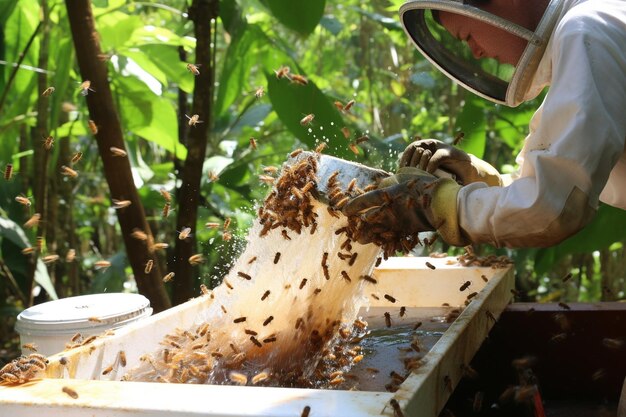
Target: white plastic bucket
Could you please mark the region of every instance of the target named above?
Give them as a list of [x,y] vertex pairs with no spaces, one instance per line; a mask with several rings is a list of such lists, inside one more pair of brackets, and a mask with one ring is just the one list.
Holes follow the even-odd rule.
[[[49,356],[64,350],[65,346],[76,333],[80,333],[83,337],[100,334],[109,329],[116,329],[151,315],[152,309],[147,298],[138,294],[116,293],[106,293],[71,297],[39,304],[25,310],[18,315],[15,329],[20,335],[21,344],[32,343],[36,344],[38,353]],[[25,355],[31,352],[24,350]]]

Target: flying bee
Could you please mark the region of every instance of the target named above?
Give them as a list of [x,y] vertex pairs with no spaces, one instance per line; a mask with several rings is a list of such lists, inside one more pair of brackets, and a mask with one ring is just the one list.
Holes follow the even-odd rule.
[[359,155],[360,151],[360,149],[356,143],[351,142],[348,146],[351,151],[356,155]]
[[341,271],[341,274],[344,279],[349,282],[351,282],[351,279],[346,271]]
[[291,240],[291,237],[288,235],[287,230],[282,230],[281,235],[282,233],[282,237],[286,240]]
[[366,135],[364,135],[356,139],[356,144],[360,144],[364,142],[369,141],[369,137]]
[[11,180],[13,171],[13,165],[9,163],[9,164],[6,165],[4,172],[4,179],[7,181]]
[[433,270],[437,269],[436,268],[434,265],[427,261],[426,263],[425,261],[425,265],[429,268]]
[[572,277],[572,273],[569,273],[563,277],[562,280],[563,283],[567,282]]
[[174,278],[175,274],[174,272],[171,272],[167,274],[161,280],[165,283],[170,281]]
[[192,229],[189,227],[185,227],[179,232],[178,239],[180,240],[184,240],[188,238],[190,236],[191,232]]
[[267,174],[274,174],[278,172],[278,168],[274,166],[267,166],[263,168],[263,171]]
[[249,142],[252,149],[255,150],[257,149],[257,142],[255,138],[254,137],[250,137]]
[[288,77],[288,76],[290,72],[290,68],[287,66],[281,66],[279,69],[274,71],[277,79]]
[[238,276],[247,280],[251,280],[253,278],[250,275],[240,271],[238,271],[237,274]]
[[169,216],[170,210],[170,203],[166,202],[162,210],[162,216],[163,218],[167,218]]
[[164,188],[160,188],[159,191],[160,193],[167,202],[171,202],[172,197],[171,196],[170,192],[169,192]]
[[355,103],[355,100],[351,100],[344,106],[343,107],[343,111],[348,112]]
[[146,262],[145,266],[144,271],[146,274],[150,274],[151,271],[153,267],[154,263],[155,262],[151,259],[150,259]]
[[205,260],[202,254],[193,254],[188,260],[188,262],[192,265],[197,265],[205,262]]
[[608,348],[611,349],[617,350],[621,349],[624,345],[625,343],[623,339],[605,338],[603,338],[602,341],[603,346]]
[[238,385],[246,385],[248,380],[247,376],[243,374],[238,372],[232,371],[229,375],[229,379],[234,383]]
[[303,126],[305,126],[310,125],[316,115],[312,114],[313,113],[307,115],[300,120],[300,124]]
[[462,132],[458,132],[455,137],[453,141],[453,145],[456,146],[462,141],[464,137],[464,133]]
[[24,196],[20,195],[15,197],[15,201],[19,202],[18,203],[23,205],[29,207],[31,206],[31,202],[30,199]]
[[395,303],[396,301],[395,297],[392,296],[388,294],[384,294],[384,298],[391,302],[391,303]]
[[228,217],[224,220],[223,229],[226,230],[229,228],[229,227],[231,223],[231,219],[232,218]]
[[263,323],[263,326],[266,326],[271,323],[271,322],[274,318],[274,317],[270,315]]
[[62,391],[73,399],[78,399],[79,397],[78,393],[70,387],[64,386],[63,388],[62,386]]
[[90,119],[89,121],[88,119],[88,125],[89,129],[93,135],[96,135],[98,132],[98,127],[94,121]]
[[62,165],[61,168],[61,174],[67,176],[71,178],[76,178],[78,175],[78,171],[64,165]]
[[466,281],[466,282],[462,284],[462,285],[459,289],[459,291],[463,291],[467,289],[471,284],[471,282],[470,281]]
[[220,227],[220,223],[216,222],[207,222],[206,224],[205,222],[205,227],[212,229],[216,229]]
[[265,93],[264,88],[263,86],[259,86],[256,90],[255,92],[255,96],[258,100],[259,99],[263,97]]
[[34,253],[36,249],[35,247],[27,247],[21,250],[21,252],[22,254],[27,255]]
[[261,296],[261,301],[264,301],[270,294],[270,290],[266,290],[262,297]]
[[186,66],[187,70],[193,74],[194,76],[198,76],[200,73],[198,67],[202,66],[199,64],[187,64]]
[[95,92],[95,90],[91,88],[91,81],[87,80],[85,80],[80,84],[79,88],[81,91],[81,95],[86,96],[88,95],[89,91]]
[[43,251],[44,244],[44,240],[43,236],[37,236],[36,240],[36,244],[35,247],[37,252],[42,253]]
[[240,317],[233,320],[233,322],[237,324],[237,323],[241,323],[246,321],[247,318],[245,317]]
[[271,185],[275,182],[275,178],[267,175],[259,175],[259,180],[263,183],[270,185]]
[[152,249],[155,250],[161,250],[166,249],[170,246],[169,245],[168,243],[157,242],[152,245]]
[[390,328],[392,324],[391,322],[391,318],[390,313],[386,312],[385,311],[384,315],[386,327]]
[[132,237],[138,240],[145,241],[148,239],[148,235],[146,233],[139,229],[135,228],[131,234],[131,238]]
[[228,231],[223,231],[222,235],[222,239],[225,241],[230,241],[232,238],[232,233]]
[[119,358],[121,366],[124,367],[127,365],[127,360],[126,356],[125,351],[121,350],[119,352]]
[[322,142],[316,147],[315,152],[318,153],[322,153],[328,146],[326,142]]
[[197,114],[195,114],[191,116],[185,115],[189,120],[188,123],[189,126],[194,126],[199,123],[205,123],[199,119],[200,116]]
[[210,181],[215,182],[219,180],[219,175],[217,174],[213,171],[209,171],[208,173],[208,177]]
[[343,127],[342,126],[341,131],[345,139],[349,139],[350,135],[351,135],[350,131],[347,127]]
[[294,83],[302,85],[307,85],[308,83],[308,79],[305,77],[301,75],[297,74],[293,74],[289,77],[292,83]]
[[34,343],[27,343],[23,345],[22,344],[22,349],[31,350],[29,351],[37,352],[37,345]]
[[257,260],[257,258],[258,257],[254,256],[248,261],[248,264],[251,264]]
[[42,96],[47,97],[51,96],[54,92],[55,91],[55,87],[51,87],[53,86],[47,88],[43,91]]
[[307,406],[304,407],[301,413],[301,416],[299,417],[309,417],[310,411],[311,411],[311,407],[307,405]]
[[53,147],[55,140],[53,136],[46,136],[48,137],[43,137],[43,145],[44,149],[49,150]]
[[572,308],[569,305],[563,302],[559,302],[558,305],[562,308],[566,310],[570,310]]
[[111,266],[111,262],[104,260],[99,260],[94,263],[94,266],[96,270],[109,268]]
[[279,262],[281,255],[281,253],[280,252],[276,252],[274,259],[274,264],[277,264]]
[[44,264],[50,264],[55,262],[59,259],[59,255],[53,254],[42,257],[42,262],[43,260]]
[[38,213],[36,213],[32,215],[30,219],[25,222],[23,226],[26,228],[31,228],[35,227],[39,224],[41,217],[42,216]]
[[112,199],[113,204],[113,208],[116,210],[123,209],[131,205],[133,203],[129,200],[122,200]]
[[120,148],[112,146],[110,149],[112,156],[117,157],[125,157],[127,156],[127,152],[124,150]]
[[254,385],[265,380],[269,378],[269,374],[266,372],[261,372],[257,374],[251,379],[252,384]]
[[305,286],[307,282],[307,278],[303,278],[299,286],[300,291],[304,286]]
[[113,366],[111,365],[109,366],[102,371],[102,375],[107,375],[113,370]]
[[298,155],[302,152],[303,152],[303,149],[299,148],[295,150],[290,153],[290,157],[292,157],[292,158],[297,156]]
[[74,164],[78,163],[82,158],[83,156],[83,152],[77,152],[72,156],[71,161],[71,163]]

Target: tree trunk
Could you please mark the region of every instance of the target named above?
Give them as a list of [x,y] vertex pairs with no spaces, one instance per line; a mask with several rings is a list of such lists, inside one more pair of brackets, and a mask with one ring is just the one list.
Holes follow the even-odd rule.
[[[89,0],[66,0],[67,11],[79,66],[82,78],[91,81],[91,88],[96,91],[89,91],[86,99],[90,117],[100,127],[96,137],[106,179],[113,199],[131,201],[130,206],[116,211],[119,221],[128,256],[140,293],[146,296],[156,312],[164,310],[171,306],[170,302],[161,279],[162,275],[157,262],[148,275],[144,270],[147,260],[154,259],[156,255],[152,246],[153,238],[137,190],[134,185],[129,159],[124,157],[114,157],[109,149],[113,146],[125,150],[123,134],[109,85],[106,63],[99,58],[102,53]],[[134,229],[140,229],[149,235],[147,242],[130,237]]]
[[188,152],[182,175],[182,185],[178,194],[178,204],[177,231],[189,226],[192,231],[191,237],[184,240],[177,240],[173,262],[173,269],[176,273],[176,278],[174,282],[173,303],[178,304],[186,301],[194,295],[193,268],[188,261],[189,257],[194,254],[196,246],[196,228],[202,170],[212,118],[212,112],[214,76],[215,71],[213,58],[215,45],[211,45],[212,24],[218,16],[218,0],[194,0],[189,10],[189,17],[194,23],[196,42],[196,64],[199,64],[199,75],[196,74],[193,97],[192,114],[197,114],[203,122],[196,125],[189,130],[189,139],[187,143]]

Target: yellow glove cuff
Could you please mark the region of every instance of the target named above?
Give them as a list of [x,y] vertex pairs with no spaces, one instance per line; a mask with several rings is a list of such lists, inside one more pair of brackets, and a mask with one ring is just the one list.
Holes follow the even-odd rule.
[[503,184],[502,180],[498,171],[491,165],[483,160],[478,158],[471,154],[469,154],[472,165],[477,169],[480,181],[485,182],[489,186],[502,186]]
[[436,187],[432,194],[432,198],[430,206],[431,217],[431,224],[448,244],[456,246],[467,246],[470,242],[463,234],[460,228],[458,220],[457,196],[461,186],[451,179],[440,179],[435,186]]

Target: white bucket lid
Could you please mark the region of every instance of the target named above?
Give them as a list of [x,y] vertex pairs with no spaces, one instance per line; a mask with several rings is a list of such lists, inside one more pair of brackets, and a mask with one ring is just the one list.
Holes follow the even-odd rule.
[[108,293],[106,294],[96,294],[71,297],[39,304],[25,310],[18,315],[15,330],[21,334],[36,335],[49,335],[72,334],[79,332],[94,334],[110,329],[120,327],[143,316],[151,315],[152,309],[147,298],[139,294],[117,293]]

